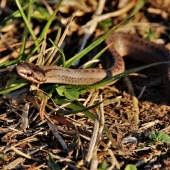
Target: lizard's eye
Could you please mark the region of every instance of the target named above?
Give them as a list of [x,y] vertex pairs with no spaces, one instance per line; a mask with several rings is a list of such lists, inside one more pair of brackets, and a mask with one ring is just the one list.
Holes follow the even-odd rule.
[[27,77],[30,77],[34,74],[32,72],[27,72]]

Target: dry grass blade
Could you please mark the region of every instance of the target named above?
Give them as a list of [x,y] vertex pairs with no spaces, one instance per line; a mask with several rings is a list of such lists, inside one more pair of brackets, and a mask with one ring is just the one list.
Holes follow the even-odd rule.
[[[63,42],[65,38],[71,23],[76,14],[76,12],[80,11],[79,10],[79,8],[77,11],[73,13],[69,23],[68,23],[66,28],[58,44],[58,47],[60,47]],[[58,49],[55,48],[55,49],[51,51],[51,55],[46,65],[49,65],[53,59],[58,50]]]
[[27,102],[23,108],[23,115],[22,113],[23,120],[22,118],[23,129],[25,129],[29,127],[28,117],[29,109],[29,105]]
[[[66,88],[61,92],[68,89],[72,92],[79,94],[79,99],[75,100],[65,99],[65,97],[57,93],[56,89],[62,86],[55,84],[43,84],[39,86],[30,86],[29,82],[25,82],[14,74],[12,65],[21,61],[32,62],[39,64],[53,64],[57,62],[58,65],[64,65],[61,60],[57,60],[62,56],[66,57],[66,67],[70,66],[81,57],[81,63],[85,68],[90,66],[91,61],[85,66],[82,64],[87,62],[89,57],[95,59],[101,54],[99,61],[96,65],[97,68],[106,69],[113,63],[109,56],[108,48],[112,45],[108,46],[104,45],[104,39],[97,37],[106,37],[105,30],[109,30],[118,26],[117,32],[122,32],[130,34],[132,38],[127,42],[127,46],[135,47],[136,43],[133,40],[133,36],[144,37],[156,43],[161,44],[170,50],[169,6],[170,0],[146,0],[144,5],[134,18],[120,28],[118,24],[126,20],[131,13],[140,7],[138,2],[144,2],[143,0],[116,1],[108,0],[88,0],[84,1],[74,0],[64,0],[56,16],[51,15],[57,13],[56,2],[42,0],[40,4],[35,0],[31,0],[29,4],[19,0],[13,1],[4,0],[0,2],[0,27],[1,31],[0,36],[0,68],[0,87],[1,91],[0,94],[5,93],[5,95],[0,96],[0,124],[1,144],[0,149],[1,153],[0,166],[4,169],[50,169],[49,152],[60,169],[125,169],[128,164],[132,164],[139,169],[169,169],[170,163],[170,156],[169,144],[165,143],[166,141],[156,136],[160,134],[169,140],[170,128],[170,102],[164,86],[162,82],[162,76],[160,76],[155,68],[150,68],[130,77],[133,88],[130,95],[123,80],[119,80],[115,85],[103,86],[90,92],[90,87],[63,85]],[[32,39],[29,30],[26,35],[27,28],[34,30],[34,35],[39,36],[44,40],[38,45],[32,48],[33,41],[28,41]],[[129,58],[125,58],[126,70],[143,65],[140,61],[136,62]],[[57,47],[62,55],[58,56],[54,59],[57,50],[50,44],[49,39],[53,42],[59,42]],[[19,11],[13,12],[18,9],[15,2],[20,2],[23,12],[21,17]],[[25,50],[20,49],[21,42],[24,37],[29,37],[22,41],[27,41],[25,45]],[[84,111],[84,109],[97,104],[103,102],[99,107]],[[27,18],[27,25],[23,21],[23,13]],[[133,94],[139,95],[139,100],[137,101]],[[135,114],[137,118],[137,122],[132,121]],[[93,43],[95,39],[99,39],[98,43]],[[78,53],[87,46],[86,50]],[[87,93],[82,93],[88,88]],[[44,115],[44,121],[40,120]],[[82,112],[76,114],[77,110]],[[22,59],[17,57],[22,55]],[[141,45],[140,47],[149,47]],[[102,40],[103,42],[97,46]],[[11,91],[6,91],[10,88]]]
[[99,121],[97,113],[96,115],[96,119],[95,119],[93,132],[90,143],[87,155],[85,160],[87,163],[88,165],[90,163],[91,159],[93,156],[94,155],[96,154],[95,149],[95,148],[97,137],[98,132],[99,128]]
[[127,5],[123,8],[122,9],[115,12],[104,14],[103,15],[94,17],[94,19],[93,19],[84,25],[83,28],[85,27],[89,27],[91,24],[95,22],[96,23],[97,21],[97,23],[105,20],[109,18],[119,16],[123,14],[124,13],[125,13],[134,7],[135,3],[135,0],[132,1]]
[[[87,28],[86,26],[85,33],[82,44],[79,51],[80,52],[83,50],[87,42],[87,41],[91,35],[92,35],[96,28],[98,23],[98,20],[97,22],[93,20],[93,22],[92,22],[93,24],[89,24]],[[99,3],[98,8],[95,13],[93,17],[95,18],[100,15],[102,14],[105,3],[105,0],[99,0]]]
[[20,157],[16,159],[7,165],[5,165],[3,166],[3,170],[7,170],[15,168],[16,166],[24,162],[25,160],[25,158],[22,158]]
[[49,122],[47,122],[47,123],[51,130],[53,134],[58,140],[61,144],[63,148],[63,149],[67,151],[68,149],[67,145],[63,139],[62,139],[54,125]]
[[28,159],[30,159],[40,162],[41,160],[34,158],[29,155],[22,152],[13,146],[11,146],[12,151],[13,150],[18,154]]

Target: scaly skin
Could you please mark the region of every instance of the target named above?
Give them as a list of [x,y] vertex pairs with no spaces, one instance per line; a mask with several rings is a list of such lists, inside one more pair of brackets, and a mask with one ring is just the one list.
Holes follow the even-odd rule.
[[[17,74],[21,77],[29,81],[41,84],[44,83],[60,83],[64,84],[83,85],[90,85],[100,81],[104,79],[121,73],[125,70],[124,61],[122,57],[127,55],[132,58],[146,63],[152,63],[162,61],[170,61],[170,54],[169,50],[162,46],[138,37],[133,35],[122,33],[114,33],[105,40],[105,44],[112,44],[108,49],[112,54],[114,61],[112,68],[106,69],[71,69],[55,66],[37,66],[31,63],[27,63],[21,62],[16,67]],[[170,64],[166,64],[164,65],[160,65],[159,68],[163,75],[164,81],[166,88],[170,95]]]

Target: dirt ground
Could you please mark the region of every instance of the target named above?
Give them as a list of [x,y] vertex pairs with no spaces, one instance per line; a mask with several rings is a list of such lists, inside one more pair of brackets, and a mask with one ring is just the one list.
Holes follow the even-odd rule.
[[[90,136],[95,132],[94,127],[96,123],[84,114],[80,113],[68,115],[64,115],[64,113],[58,113],[55,109],[72,110],[66,106],[55,105],[49,100],[46,104],[45,112],[50,119],[46,117],[42,121],[39,116],[39,108],[41,103],[36,97],[32,98],[33,94],[28,94],[24,102],[19,102],[14,100],[14,96],[4,95],[0,95],[0,136],[1,140],[0,145],[0,155],[4,155],[0,160],[0,166],[4,169],[51,169],[52,164],[49,157],[49,151],[60,169],[96,169],[96,167],[106,169],[124,169],[129,164],[135,165],[138,170],[149,169],[170,169],[170,152],[168,143],[161,142],[149,144],[153,141],[149,137],[149,133],[159,131],[168,135],[170,134],[170,97],[163,83],[162,76],[157,69],[152,67],[130,76],[121,79],[113,85],[100,87],[92,92],[88,92],[81,95],[78,100],[87,107],[97,103],[102,96],[103,105],[99,108],[89,110],[94,115],[103,111],[106,126],[111,134],[107,135],[103,129],[100,133],[101,124],[97,132],[98,138],[91,157],[89,154],[89,145],[92,140]],[[145,3],[136,16],[125,25],[119,28],[117,31],[137,35],[140,37],[149,37],[153,42],[161,44],[170,50],[170,31],[169,27],[170,9],[170,0],[145,0]],[[98,7],[99,1],[95,0],[79,1],[73,0],[74,4],[64,2],[59,10],[62,24],[62,33],[68,23],[68,19],[72,14],[80,5],[82,7],[79,12],[72,22],[64,42],[64,53],[69,58],[73,56],[78,52],[83,41],[83,36],[88,33],[82,26],[91,20]],[[141,2],[137,1],[129,1],[121,7],[119,0],[106,0],[103,11],[101,15],[125,9],[125,10],[117,14],[104,24],[100,23],[91,34],[85,46],[89,45],[103,34],[108,29],[118,24],[128,17],[136,6]],[[0,32],[3,38],[0,39],[0,48],[9,45],[20,42],[23,29],[22,23],[17,23],[8,31],[4,31]],[[8,11],[12,12],[18,9],[14,2],[8,2],[2,10],[0,7],[0,20],[9,15]],[[126,70],[144,65],[145,64],[126,57],[125,60],[126,66]],[[32,19],[33,28],[37,27],[41,30],[46,22],[39,19]],[[52,38],[56,32],[58,25],[53,23],[49,30],[48,37]],[[0,62],[5,62],[5,57],[12,53],[12,50],[2,51],[0,58]],[[23,117],[23,110],[26,110],[28,118],[27,127],[24,128]],[[4,90],[10,77],[6,78],[2,77],[2,81],[0,89]],[[55,3],[49,3],[53,11],[56,7]],[[52,97],[55,100],[57,95],[55,91]],[[11,62],[14,58],[7,57]],[[136,97],[133,96],[132,91],[134,91]],[[50,47],[49,41],[46,48]],[[27,91],[30,85],[26,85]],[[134,89],[129,92],[128,88]],[[81,61],[81,65],[86,61]],[[36,101],[40,105],[37,107]],[[104,163],[108,165],[104,168]],[[131,5],[127,11],[128,5]],[[25,56],[30,54],[26,52]],[[74,101],[73,104],[79,104]],[[87,56],[91,56],[90,52]],[[112,137],[112,143],[110,142]]]

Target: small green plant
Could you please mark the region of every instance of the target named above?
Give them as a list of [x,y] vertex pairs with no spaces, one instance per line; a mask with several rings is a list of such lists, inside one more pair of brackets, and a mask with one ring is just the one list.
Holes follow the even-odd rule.
[[99,170],[106,170],[108,166],[108,163],[105,161],[104,160],[98,169]]
[[5,153],[4,155],[0,155],[0,159],[4,157],[5,156],[7,155]]
[[150,133],[149,138],[153,140],[154,141],[148,144],[152,144],[160,142],[166,143],[170,143],[170,139],[169,135],[166,134],[159,131],[155,132]]
[[133,164],[128,164],[125,168],[125,170],[137,170],[136,166],[132,165]]
[[56,90],[60,96],[65,96],[67,99],[74,100],[78,99],[79,95],[79,94],[78,90],[73,87],[75,86],[70,86],[70,88],[66,88],[68,87],[63,85],[62,86],[58,86],[56,89]]
[[152,28],[146,28],[145,33],[143,36],[144,38],[148,40],[152,40],[157,38],[157,35],[154,33]]
[[110,18],[102,22],[99,22],[99,26],[105,31],[108,31],[109,29],[112,25],[112,19]]

